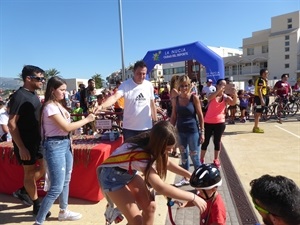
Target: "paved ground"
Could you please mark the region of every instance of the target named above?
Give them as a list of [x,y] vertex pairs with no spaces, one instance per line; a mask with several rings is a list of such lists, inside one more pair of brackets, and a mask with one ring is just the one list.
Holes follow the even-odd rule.
[[[225,202],[227,210],[227,225],[250,224],[243,222],[241,214],[251,214],[255,212],[250,204],[251,209],[241,213],[240,207],[236,201],[236,197],[245,194],[245,204],[248,204],[249,182],[253,179],[267,173],[273,175],[282,175],[290,177],[300,186],[300,122],[296,118],[292,118],[280,125],[274,121],[268,121],[259,125],[266,130],[264,134],[254,134],[251,132],[253,125],[252,121],[244,124],[238,123],[234,125],[227,125],[222,141],[225,148],[221,158],[223,165],[221,171],[224,177],[224,181],[223,186],[219,190]],[[0,194],[0,224],[20,224],[29,225],[33,224],[33,218],[31,214],[31,208],[23,206],[18,200],[8,195]],[[80,221],[68,222],[63,222],[63,224],[71,224],[75,225],[90,224],[105,224],[103,213],[104,213],[106,202],[104,199],[98,203],[94,203],[78,199],[71,199],[69,208],[82,213],[83,217]],[[176,225],[186,225],[199,224],[199,215],[198,211],[195,207],[186,209],[176,209],[175,206],[172,210]],[[167,212],[166,199],[162,196],[156,196],[158,206],[156,214],[155,225],[170,224]],[[57,223],[58,207],[56,203],[51,210],[53,215],[45,224],[53,225]],[[180,179],[171,173],[167,178],[166,182],[171,183]],[[206,158],[206,162],[211,162],[213,152],[211,145]],[[235,172],[239,180],[232,184],[232,177]],[[183,189],[192,190],[191,186],[187,186]],[[236,189],[236,187],[241,185],[242,191]],[[179,159],[171,159],[179,163]],[[230,159],[225,163],[226,156]],[[227,165],[232,164],[233,170]],[[127,224],[124,220],[120,225]]]

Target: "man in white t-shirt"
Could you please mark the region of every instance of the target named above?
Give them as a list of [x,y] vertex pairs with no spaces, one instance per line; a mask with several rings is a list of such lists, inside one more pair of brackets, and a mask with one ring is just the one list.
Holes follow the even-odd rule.
[[216,91],[215,85],[214,87],[212,84],[213,83],[212,79],[207,79],[206,85],[207,86],[203,87],[202,92],[202,96],[206,95],[206,97],[207,97],[212,93]]
[[152,123],[157,121],[157,117],[155,104],[154,99],[154,89],[152,83],[147,80],[145,80],[147,72],[146,64],[142,60],[135,63],[133,70],[134,74],[133,78],[125,81],[120,85],[116,93],[115,93],[99,106],[96,112],[104,108],[108,107],[114,104],[119,98],[124,97],[124,104],[123,127],[123,135],[125,140],[140,133],[148,130],[152,128]]

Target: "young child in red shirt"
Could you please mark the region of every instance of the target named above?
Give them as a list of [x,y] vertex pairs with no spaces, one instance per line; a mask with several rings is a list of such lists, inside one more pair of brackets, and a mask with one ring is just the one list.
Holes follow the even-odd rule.
[[[222,183],[222,178],[221,178],[219,169],[213,164],[203,164],[195,170],[192,175],[190,179],[190,185],[197,190],[197,195],[202,198],[207,202],[207,207],[205,211],[200,215],[200,225],[226,225],[226,212],[225,205],[220,194],[218,194],[217,189]],[[191,207],[195,205],[191,202],[187,202],[185,205],[181,205],[181,207]]]

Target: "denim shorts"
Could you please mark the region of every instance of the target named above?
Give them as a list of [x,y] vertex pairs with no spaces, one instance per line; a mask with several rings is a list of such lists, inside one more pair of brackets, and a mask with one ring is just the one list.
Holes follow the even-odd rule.
[[127,170],[122,169],[118,167],[101,167],[101,168],[98,175],[98,179],[102,189],[105,192],[109,192],[118,190],[125,186],[136,176],[137,172],[136,170],[133,170],[131,175]]

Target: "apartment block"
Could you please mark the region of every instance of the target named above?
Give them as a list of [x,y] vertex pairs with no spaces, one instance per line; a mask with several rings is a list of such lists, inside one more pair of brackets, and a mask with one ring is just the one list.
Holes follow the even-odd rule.
[[300,11],[290,13],[277,16],[271,18],[271,28],[253,32],[251,37],[243,39],[243,54],[239,56],[224,57],[225,71],[225,77],[231,77],[236,81],[246,81],[249,79],[254,79],[258,77],[260,69],[267,68],[269,72],[269,80],[278,80],[284,72],[290,75],[289,82],[293,85],[300,76],[300,41],[299,43],[300,31],[299,27],[300,21]]

